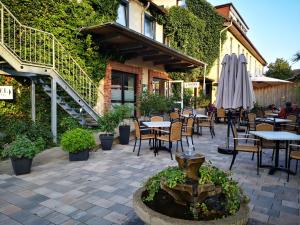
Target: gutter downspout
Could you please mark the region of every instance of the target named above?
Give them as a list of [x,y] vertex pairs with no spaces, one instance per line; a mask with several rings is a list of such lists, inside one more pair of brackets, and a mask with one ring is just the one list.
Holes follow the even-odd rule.
[[221,30],[220,32],[219,41],[219,50],[218,65],[218,71],[217,82],[219,82],[221,70],[220,71],[221,63],[221,56],[222,46],[221,37],[222,33],[228,29],[233,25],[232,20],[231,20],[229,25]]
[[146,11],[150,6],[150,2],[148,2],[146,7],[142,10],[141,17],[141,34],[144,34],[144,24],[143,26],[144,22],[143,24],[144,15]]

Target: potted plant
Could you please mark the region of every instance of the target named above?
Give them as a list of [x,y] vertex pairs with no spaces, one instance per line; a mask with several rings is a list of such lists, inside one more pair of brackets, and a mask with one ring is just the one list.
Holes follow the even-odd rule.
[[61,145],[63,150],[69,152],[69,160],[72,161],[81,161],[88,160],[89,156],[89,152],[92,148],[96,146],[96,143],[92,133],[90,131],[80,128],[76,128],[65,132],[62,136],[61,141]]
[[100,117],[99,116],[98,122],[100,130],[100,132],[104,132],[103,133],[99,135],[99,137],[101,144],[102,150],[111,150],[111,149],[113,142],[115,130],[118,126],[120,122],[120,117],[119,113],[115,110],[111,110],[106,112]]
[[32,161],[35,155],[37,154],[44,149],[45,144],[44,140],[40,137],[35,141],[32,141],[25,136],[26,135],[20,135],[22,136],[17,136],[15,141],[14,141],[5,148],[3,152],[3,156],[8,157],[10,157],[12,164],[14,172],[17,175],[25,174],[30,173],[31,169]]
[[119,115],[119,117],[121,124],[119,127],[119,140],[120,144],[125,145],[126,145],[129,143],[130,133],[130,125],[125,123],[125,119],[127,119],[131,117],[132,115],[132,109],[129,105],[125,104],[123,105],[119,105],[115,106],[115,109],[116,111]]

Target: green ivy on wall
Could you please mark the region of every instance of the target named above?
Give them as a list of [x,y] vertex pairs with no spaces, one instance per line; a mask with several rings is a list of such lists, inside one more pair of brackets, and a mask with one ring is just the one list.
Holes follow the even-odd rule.
[[[165,16],[167,17],[165,27],[165,36],[169,39],[171,46],[179,50],[208,64],[207,73],[211,68],[215,60],[218,58],[219,50],[220,31],[222,30],[224,21],[222,17],[218,15],[213,6],[205,0],[186,0],[187,8],[184,8],[175,6],[170,8],[169,13]],[[171,73],[171,77],[174,79],[178,79],[194,81],[199,78],[199,74],[203,74],[203,70],[199,69],[196,69],[187,73]],[[226,38],[226,35],[222,35],[221,39],[223,44]]]
[[17,18],[22,24],[46,31],[52,33],[63,45],[71,54],[75,59],[86,71],[91,77],[98,81],[104,77],[105,71],[105,66],[107,61],[111,57],[100,53],[98,45],[94,44],[90,35],[82,35],[78,29],[82,27],[99,24],[111,21],[115,21],[117,17],[117,11],[120,0],[81,0],[83,1],[71,0],[1,0],[7,7]]

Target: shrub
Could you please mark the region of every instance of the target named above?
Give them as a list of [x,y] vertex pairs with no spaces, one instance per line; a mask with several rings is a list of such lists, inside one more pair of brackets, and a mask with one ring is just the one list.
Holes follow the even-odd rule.
[[35,141],[34,142],[32,141],[24,135],[20,135],[22,136],[17,136],[16,140],[9,144],[7,148],[4,149],[3,154],[4,157],[17,158],[27,158],[31,159],[37,154],[44,149],[45,144],[44,140],[40,137]]
[[61,144],[62,147],[64,151],[66,151],[70,153],[74,153],[90,149],[96,146],[95,140],[92,133],[90,131],[83,129],[79,128],[75,128],[75,129],[67,131],[62,135]]
[[118,126],[121,120],[121,116],[119,112],[116,110],[111,110],[107,112],[106,112],[100,117],[99,117],[98,121],[99,127],[101,132],[105,132],[107,134],[114,134],[115,130]]
[[124,122],[124,120],[130,118],[132,116],[133,112],[133,110],[131,106],[127,104],[122,104],[124,105],[118,105],[114,106],[114,109],[119,116],[119,122]]

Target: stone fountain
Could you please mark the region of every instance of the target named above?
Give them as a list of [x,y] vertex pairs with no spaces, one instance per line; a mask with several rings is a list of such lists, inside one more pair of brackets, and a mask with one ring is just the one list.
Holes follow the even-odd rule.
[[[209,213],[211,218],[221,218],[224,208],[219,200],[218,200],[221,195],[222,191],[221,187],[210,184],[199,185],[199,169],[205,161],[205,157],[200,154],[191,154],[179,153],[175,155],[178,163],[178,167],[185,173],[186,178],[186,182],[182,184],[178,184],[172,188],[169,187],[164,179],[161,179],[160,185],[161,189],[167,193],[174,202],[166,203],[167,200],[163,198],[160,202],[164,204],[164,208],[173,206],[176,204],[180,207],[190,207],[191,211],[197,214],[197,210],[199,210],[199,203],[205,202],[211,209]],[[137,214],[146,224],[157,225],[184,225],[189,224],[198,225],[203,224],[210,225],[242,225],[247,224],[249,213],[249,209],[246,203],[241,203],[239,211],[235,214],[224,218],[204,221],[189,220],[178,218],[174,218],[152,209],[152,208],[145,204],[142,200],[143,193],[146,191],[144,187],[136,191],[133,198],[133,206]]]

